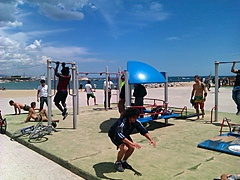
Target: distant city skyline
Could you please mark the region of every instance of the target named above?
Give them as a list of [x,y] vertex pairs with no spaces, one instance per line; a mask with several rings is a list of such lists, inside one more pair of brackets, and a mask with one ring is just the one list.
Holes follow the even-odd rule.
[[[201,76],[214,75],[214,61],[229,61],[240,60],[240,10],[240,0],[234,0],[170,0],[166,1],[154,0],[98,0],[50,0],[12,0],[6,1],[0,0],[0,73],[4,75],[16,75],[39,76],[46,74],[46,59],[64,62],[76,62],[80,71],[103,72],[107,65],[110,72],[117,72],[118,68],[125,69],[129,60],[137,60],[148,64],[160,71],[168,72],[168,76],[193,76],[197,74]],[[221,64],[219,68],[219,75],[234,75],[230,72],[231,64]],[[236,64],[236,68],[240,68],[240,64]]]

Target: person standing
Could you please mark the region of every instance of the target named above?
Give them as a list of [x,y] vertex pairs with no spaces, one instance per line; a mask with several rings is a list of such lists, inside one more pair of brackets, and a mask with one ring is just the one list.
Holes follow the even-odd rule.
[[104,92],[104,108],[107,109],[106,100],[106,90],[108,93],[107,92],[108,95],[108,109],[113,109],[109,106],[111,106],[111,90],[114,85],[112,81],[110,81],[110,77],[108,75],[108,83],[106,86],[106,82],[105,80],[103,84]]
[[156,143],[151,137],[149,133],[145,127],[136,119],[139,117],[139,113],[138,109],[129,107],[131,108],[125,110],[123,117],[118,119],[110,128],[108,132],[108,135],[112,142],[119,150],[116,161],[114,164],[115,169],[118,171],[123,172],[125,168],[126,169],[131,169],[132,167],[127,162],[128,158],[131,156],[135,149],[135,148],[140,149],[141,147],[142,146],[135,142],[134,143],[130,135],[134,129],[138,129],[137,130],[141,135],[145,136],[154,147],[156,147]]
[[79,86],[80,91],[82,91],[83,85],[81,82]]
[[190,102],[193,102],[194,108],[196,109],[197,119],[198,120],[200,115],[199,112],[199,107],[200,107],[202,114],[202,119],[204,119],[204,103],[206,100],[207,95],[207,91],[205,85],[200,81],[200,77],[197,75],[194,76],[195,84],[193,84],[193,88],[191,94],[191,98]]
[[237,106],[237,110],[236,115],[239,116],[240,114],[240,71],[239,69],[235,69],[235,66],[236,62],[234,61],[231,68],[231,72],[236,74],[236,78],[235,79],[233,88],[232,93],[232,98],[236,104]]
[[121,79],[120,92],[118,106],[118,110],[120,114],[120,117],[122,117],[123,113],[125,110],[125,78],[123,74],[121,77]]
[[90,97],[94,98],[94,105],[98,105],[96,103],[96,98],[93,92],[91,82],[92,81],[88,80],[86,85],[85,86],[85,91],[87,94],[87,104],[89,107],[89,101]]
[[46,85],[45,80],[41,79],[43,80],[40,80],[41,85],[38,86],[37,95],[37,102],[41,101],[40,102],[40,107],[39,111],[41,111],[43,108],[45,102],[47,106],[48,104],[47,98],[48,94],[48,85]]
[[147,94],[146,88],[142,85],[140,84],[136,84],[133,86],[135,86],[133,94],[134,98],[135,96],[135,101],[134,106],[143,106],[144,102],[144,98]]
[[[66,104],[66,100],[68,93],[68,88],[69,82],[71,78],[71,75],[69,73],[69,67],[65,67],[65,63],[62,63],[62,68],[61,73],[58,73],[59,64],[61,63],[57,62],[56,61],[56,65],[55,74],[58,78],[57,92],[54,98],[54,101],[57,108],[62,112],[63,120],[67,117],[68,114]],[[63,105],[60,105],[60,101],[61,103]]]

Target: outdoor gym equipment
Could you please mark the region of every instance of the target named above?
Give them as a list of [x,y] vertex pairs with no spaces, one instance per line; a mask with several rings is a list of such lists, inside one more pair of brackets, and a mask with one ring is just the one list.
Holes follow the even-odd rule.
[[[76,62],[64,62],[66,64],[71,65],[70,69],[72,70],[72,90],[72,94],[68,93],[72,96],[73,100],[73,129],[76,129],[77,118],[78,100],[78,93],[77,82],[78,84],[77,77],[77,67],[75,63]],[[54,69],[52,65],[52,63],[57,63],[56,61],[48,60],[47,61],[47,74],[48,92],[48,125],[51,125],[52,119],[51,114],[52,116],[52,97],[56,94],[52,94],[51,82],[52,76],[51,69]],[[62,62],[59,64],[63,64],[63,62]]]
[[218,74],[218,70],[219,64],[226,64],[233,63],[233,62],[240,63],[240,61],[230,61],[232,62],[223,61],[224,62],[215,61],[215,120],[213,121],[217,122],[218,116],[218,89],[219,85],[218,82],[219,84],[218,79],[219,79]]

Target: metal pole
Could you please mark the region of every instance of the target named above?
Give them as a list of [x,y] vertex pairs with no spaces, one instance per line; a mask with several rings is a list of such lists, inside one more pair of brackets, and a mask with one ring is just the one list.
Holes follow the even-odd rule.
[[76,85],[77,99],[77,115],[79,115],[79,92],[78,87],[79,83],[78,78],[78,66],[76,66],[76,73],[75,71],[76,75],[76,79],[75,77],[76,81]]
[[47,99],[48,103],[48,112],[47,110],[48,116],[48,125],[51,125],[52,118],[51,114],[52,116],[52,97],[51,82],[51,60],[48,59],[47,62],[47,77],[48,93]]
[[[165,97],[164,96],[165,103],[168,107],[168,76],[167,72],[164,72],[164,74],[166,81],[164,87],[164,95]],[[167,108],[166,106],[165,108]]]
[[218,72],[219,62],[217,61],[215,61],[215,120],[213,121],[217,122],[218,120]]
[[108,76],[109,78],[108,70],[108,66],[106,66],[106,80],[105,93],[105,104],[106,108],[105,106],[106,110],[109,106],[108,99],[109,99],[108,94],[108,83],[109,85]]
[[131,98],[130,87],[128,79],[128,75],[129,75],[127,70],[124,71],[125,81],[125,97],[126,107],[130,107],[131,105]]
[[77,90],[76,85],[76,68],[75,63],[76,62],[72,63],[72,84],[73,100],[73,129],[76,129],[77,117],[77,95],[76,88]]
[[220,64],[233,63],[233,62],[240,63],[240,61],[233,61],[227,62],[229,61],[225,61],[221,62],[217,62]]

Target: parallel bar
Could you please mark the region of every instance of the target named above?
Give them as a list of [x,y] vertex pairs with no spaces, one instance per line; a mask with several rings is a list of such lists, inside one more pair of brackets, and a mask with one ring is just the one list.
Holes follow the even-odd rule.
[[224,64],[236,62],[236,63],[240,63],[240,61],[224,61],[220,62],[217,63],[221,64]]

